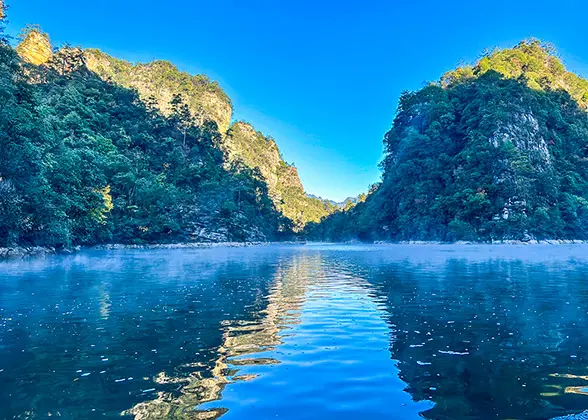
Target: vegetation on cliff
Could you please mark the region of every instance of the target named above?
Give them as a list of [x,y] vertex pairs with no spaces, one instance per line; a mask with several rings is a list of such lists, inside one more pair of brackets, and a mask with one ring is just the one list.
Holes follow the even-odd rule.
[[251,127],[238,123],[231,126],[232,103],[220,86],[203,75],[190,75],[163,61],[135,64],[114,58],[98,50],[84,50],[67,46],[54,51],[48,35],[32,24],[23,30],[14,50],[3,35],[0,48],[0,246],[28,245],[65,246],[111,242],[138,243],[184,241],[251,241],[289,239],[309,221],[317,221],[333,210],[321,200],[306,197],[295,168],[284,162],[276,144]]
[[275,141],[244,122],[232,122],[232,103],[220,86],[203,75],[190,75],[163,61],[137,65],[111,57],[100,51],[65,47],[54,51],[47,35],[38,26],[29,26],[22,32],[18,46],[14,49],[3,39],[0,49],[0,246],[23,244],[61,246],[113,242],[136,243],[181,241],[270,240],[303,236],[324,240],[486,240],[546,238],[588,240],[588,81],[566,70],[551,46],[530,39],[510,49],[489,51],[474,65],[460,67],[418,91],[402,93],[391,130],[384,136],[383,182],[373,185],[368,194],[338,204],[306,194],[295,167],[285,162]]
[[282,157],[275,141],[258,132],[249,124],[242,122],[237,122],[230,127],[224,143],[230,159],[235,160],[240,160],[249,167],[258,168],[268,185],[268,192],[277,209],[288,219],[292,221],[294,230],[298,232],[309,222],[318,222],[325,216],[335,211],[337,207],[330,202],[316,197],[310,197],[306,195],[295,167],[286,163]]
[[420,90],[403,94],[391,129],[384,138],[385,153],[382,182],[372,188],[366,201],[345,212],[334,213],[319,224],[308,227],[310,237],[332,240],[352,239],[375,240],[487,240],[545,238],[588,239],[588,81],[566,71],[551,47],[536,40],[526,40],[511,49],[490,51],[473,66],[460,67]]
[[230,99],[217,83],[211,81],[204,75],[192,75],[180,71],[170,63],[165,61],[157,61],[145,64],[133,64],[110,56],[98,50],[90,49],[83,52],[88,68],[106,81],[137,91],[142,100],[156,107],[162,114],[169,116],[172,111],[172,103],[174,96],[180,95],[185,101],[193,123],[200,126],[208,124],[221,134],[220,148],[227,153],[227,157],[230,162],[238,162],[259,173],[268,185],[268,192],[277,210],[291,222],[291,226],[297,233],[309,222],[317,222],[323,217],[336,210],[324,200],[307,197],[295,167],[285,162],[275,141],[257,131],[249,124],[242,122],[231,124],[232,106]]
[[[1,245],[23,244],[61,246],[115,241],[128,243],[165,242],[184,240],[255,240],[278,239],[289,235],[291,223],[280,214],[269,197],[266,182],[259,173],[237,161],[228,163],[220,146],[222,135],[215,124],[196,124],[181,94],[176,94],[171,98],[167,115],[162,114],[155,105],[141,101],[136,91],[106,81],[88,69],[85,52],[67,46],[54,54],[43,64],[37,67],[32,60],[22,60],[11,47],[3,43],[0,47],[0,168],[0,231]],[[45,35],[32,27],[22,42]]]
[[87,49],[83,51],[88,69],[107,81],[131,89],[136,90],[143,101],[150,102],[160,110],[166,116],[172,112],[172,100],[175,95],[180,95],[185,101],[196,122],[202,125],[206,120],[217,124],[216,129],[221,133],[225,133],[229,126],[232,114],[232,104],[230,99],[222,89],[217,82],[210,81],[205,75],[192,75],[180,71],[168,61],[156,61],[145,64],[141,63],[133,64],[126,61],[114,58],[96,49]]

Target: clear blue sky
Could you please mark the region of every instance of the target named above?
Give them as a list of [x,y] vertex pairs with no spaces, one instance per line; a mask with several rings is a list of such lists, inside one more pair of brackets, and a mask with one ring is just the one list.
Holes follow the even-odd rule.
[[425,81],[435,80],[461,62],[473,62],[486,47],[512,46],[522,39],[532,36],[554,43],[569,69],[588,76],[588,3],[584,0],[436,1],[279,1],[113,0],[91,1],[67,0],[6,0],[10,6],[8,32],[14,36],[26,23],[39,23],[56,44],[64,43],[99,48],[115,56],[133,61],[168,59],[185,71],[206,74],[219,82],[233,100],[234,118],[249,121],[259,130],[275,138],[287,162],[295,162],[307,192],[337,200],[366,191],[369,184],[378,181],[380,174],[377,166],[382,156],[382,139],[392,122],[399,94],[404,90],[418,89]]

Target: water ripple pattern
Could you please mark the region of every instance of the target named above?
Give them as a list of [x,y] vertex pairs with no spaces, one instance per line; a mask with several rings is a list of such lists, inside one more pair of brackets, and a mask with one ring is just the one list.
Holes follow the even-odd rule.
[[318,244],[314,245],[204,250],[88,251],[80,254],[9,262],[0,265],[0,418],[62,418],[209,419],[287,418],[488,419],[504,418],[541,419],[580,413],[588,408],[588,328],[588,246],[379,246]]

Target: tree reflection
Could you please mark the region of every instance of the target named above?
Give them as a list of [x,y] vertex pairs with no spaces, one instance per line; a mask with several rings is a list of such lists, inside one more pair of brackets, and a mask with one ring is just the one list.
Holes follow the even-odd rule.
[[154,400],[139,403],[126,412],[139,420],[148,419],[175,418],[216,419],[227,412],[228,408],[200,408],[205,403],[220,400],[224,389],[227,385],[236,381],[245,381],[255,378],[256,374],[246,374],[240,373],[245,367],[268,364],[277,364],[281,361],[267,355],[282,343],[284,332],[299,322],[300,311],[304,303],[307,284],[309,277],[308,270],[315,266],[305,259],[285,259],[279,263],[266,299],[268,306],[251,315],[254,320],[227,320],[222,322],[223,340],[217,352],[217,357],[211,371],[204,374],[198,369],[185,377],[169,377],[162,371],[155,380],[161,384],[177,383],[181,385],[178,392],[159,392]]
[[465,259],[448,259],[440,262],[382,261],[376,266],[371,265],[368,278],[379,298],[386,303],[389,323],[396,336],[391,343],[392,358],[399,360],[400,376],[409,385],[407,389],[416,400],[431,399],[437,405],[424,415],[433,419],[459,418],[547,418],[585,409],[587,400],[571,397],[570,393],[586,394],[585,380],[588,373],[584,349],[588,342],[586,329],[588,284],[583,281],[585,266],[567,262],[543,262],[529,263],[514,259],[489,259],[485,261],[469,261]]

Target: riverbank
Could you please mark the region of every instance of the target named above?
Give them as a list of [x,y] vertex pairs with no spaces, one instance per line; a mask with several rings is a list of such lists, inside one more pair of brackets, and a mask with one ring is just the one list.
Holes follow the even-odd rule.
[[93,250],[113,250],[136,249],[193,249],[197,248],[238,247],[260,246],[272,244],[269,242],[200,242],[196,243],[183,243],[161,244],[104,244],[86,247],[76,246],[75,247],[61,248],[35,246],[29,247],[0,247],[0,260],[15,259],[37,256],[44,256],[56,254],[69,254],[78,252],[84,249]]
[[89,249],[102,250],[112,250],[135,249],[183,249],[206,248],[229,247],[239,247],[260,246],[272,244],[271,242],[196,242],[192,243],[182,243],[160,244],[106,244],[89,247]]
[[588,241],[582,240],[567,240],[553,239],[537,240],[533,239],[528,241],[518,240],[507,240],[485,241],[457,241],[453,242],[435,241],[374,241],[374,244],[390,244],[413,245],[563,245],[586,244]]
[[[70,254],[85,250],[130,250],[179,249],[230,248],[258,246],[281,245],[300,245],[308,243],[304,241],[285,241],[283,242],[205,242],[183,243],[159,244],[104,244],[85,247],[77,246],[66,248],[43,247],[39,246],[27,247],[0,247],[0,260],[15,259],[37,256],[44,256],[56,254]],[[484,242],[462,241],[451,242],[433,241],[376,241],[372,244],[379,245],[418,245],[422,246],[439,245],[570,245],[587,244],[588,241],[580,240],[533,240],[529,241],[511,240],[501,240],[503,241]],[[358,242],[346,242],[343,244],[352,244]]]
[[33,256],[39,256],[50,255],[58,253],[65,253],[63,254],[79,252],[82,249],[79,246],[67,248],[58,249],[51,247],[31,246],[33,247],[0,247],[0,260],[9,259],[15,259],[28,257]]

